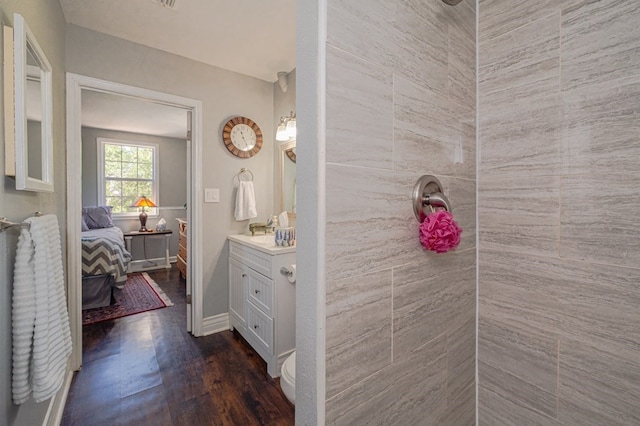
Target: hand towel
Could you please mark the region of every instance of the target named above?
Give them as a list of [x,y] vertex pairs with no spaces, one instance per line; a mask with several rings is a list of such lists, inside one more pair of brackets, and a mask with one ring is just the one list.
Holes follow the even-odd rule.
[[284,211],[280,213],[278,217],[278,221],[279,227],[285,228],[290,226],[289,225],[288,215],[286,211]]
[[237,221],[242,221],[257,217],[257,213],[255,199],[255,193],[253,183],[252,181],[240,181],[237,191],[236,198],[236,203],[234,216]]
[[71,353],[71,338],[65,292],[61,241],[56,215],[46,215],[41,217],[30,218],[25,221],[31,224],[29,230],[22,229],[19,239],[14,281],[13,302],[13,399],[16,404],[26,402],[31,394],[36,402],[42,402],[54,396],[63,383],[68,359]]
[[14,403],[18,405],[27,401],[31,395],[30,374],[30,367],[31,351],[35,318],[35,309],[36,305],[34,296],[35,290],[35,282],[33,266],[33,250],[31,236],[28,230],[23,228],[18,240],[15,263],[12,302],[12,391]]

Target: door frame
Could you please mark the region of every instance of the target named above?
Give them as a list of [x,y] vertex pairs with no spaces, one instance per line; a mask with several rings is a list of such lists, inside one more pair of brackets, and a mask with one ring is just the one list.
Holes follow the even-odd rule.
[[82,171],[81,102],[82,90],[89,90],[120,95],[147,100],[192,112],[192,125],[191,146],[187,148],[191,171],[188,181],[187,201],[188,205],[187,218],[189,225],[187,229],[187,257],[189,261],[187,268],[187,284],[192,289],[191,331],[194,336],[202,336],[203,330],[202,234],[193,231],[201,224],[202,210],[202,173],[201,163],[203,139],[202,130],[202,101],[94,78],[67,72],[66,85],[67,93],[66,116],[66,179],[67,190],[66,195],[67,281],[67,294],[72,342],[71,368],[78,371],[82,364],[82,288],[81,231],[82,185],[81,181]]

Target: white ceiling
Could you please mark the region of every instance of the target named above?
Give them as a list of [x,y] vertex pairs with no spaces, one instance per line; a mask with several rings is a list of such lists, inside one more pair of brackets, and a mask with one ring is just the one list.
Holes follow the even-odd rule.
[[87,90],[82,90],[82,125],[88,127],[151,135],[170,137],[182,139],[186,139],[187,121],[187,111],[181,109],[121,95],[110,94]]
[[[295,0],[175,0],[175,9],[158,5],[159,0],[59,0],[67,22],[82,27],[215,66],[271,82],[275,82],[279,71],[291,71],[295,66]],[[86,91],[82,95],[82,119],[85,126],[147,134],[184,138],[185,122],[185,112],[178,109],[127,98]]]
[[258,78],[270,82],[275,82],[279,71],[291,71],[295,66],[295,40],[296,0],[175,0],[175,9],[161,6],[157,0],[59,0],[67,22],[82,27],[121,38],[208,64]]

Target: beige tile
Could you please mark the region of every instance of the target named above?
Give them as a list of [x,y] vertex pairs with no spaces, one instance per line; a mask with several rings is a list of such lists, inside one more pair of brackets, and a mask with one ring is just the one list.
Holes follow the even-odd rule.
[[326,170],[327,184],[327,228],[326,232],[327,280],[333,280],[388,269],[394,266],[422,259],[424,255],[418,236],[418,223],[412,212],[411,192],[419,174],[399,174],[377,169],[328,165]]
[[473,114],[467,115],[457,115],[463,111],[454,111],[455,106],[448,97],[429,90],[400,77],[394,76],[394,161],[396,170],[421,172],[436,175],[452,175],[475,178],[475,130]]
[[489,40],[550,15],[558,14],[562,8],[583,1],[581,0],[538,0],[534,1],[528,0],[479,0],[479,27],[480,41],[485,42]]
[[552,336],[575,339],[588,339],[603,345],[615,345],[627,351],[629,359],[640,354],[640,330],[637,326],[637,320],[640,316],[640,288],[637,284],[640,280],[640,270],[576,261],[563,260],[529,255],[525,257],[519,254],[500,251],[480,250],[480,313],[482,317],[495,318],[521,329],[529,329]]
[[397,2],[371,2],[367,0],[332,0],[327,3],[327,42],[330,44],[376,64],[393,67],[396,59],[396,47],[399,43],[400,35],[393,27],[393,21],[396,15]]
[[436,92],[445,95],[447,94],[448,76],[447,70],[448,46],[448,7],[440,2],[435,2],[427,0],[397,0],[398,6],[393,24],[395,30],[399,36],[396,52],[395,69],[396,73]]
[[555,394],[557,386],[558,339],[529,330],[517,329],[512,324],[491,318],[480,316],[478,334],[478,361],[509,374],[522,383],[526,383],[550,394]]
[[[448,42],[448,92],[449,96],[455,103],[455,110],[465,114],[475,114],[476,104],[476,54],[475,31],[475,18],[466,5],[459,8],[460,10],[465,9],[466,12],[460,14],[461,25],[464,29],[470,26],[475,32],[470,35],[456,25],[449,25]],[[466,15],[473,18],[473,23],[469,24],[465,22],[468,18]],[[454,10],[458,10],[457,6]]]
[[424,0],[405,0],[394,2],[373,2],[361,0],[332,0],[328,5],[328,25],[327,39],[328,43],[369,61],[389,68],[433,90],[446,93],[447,87],[447,21],[442,18],[441,13],[444,9],[442,5]]
[[586,90],[580,89],[564,92],[562,96],[563,126],[563,169],[565,173],[606,174],[612,171],[621,172],[635,172],[639,170],[640,146],[637,139],[640,134],[640,120],[638,120],[638,106],[640,102],[640,82],[626,85],[611,85],[607,83],[591,86]]
[[330,399],[326,403],[326,424],[331,425],[399,425],[438,424],[437,421],[445,412],[447,404],[446,397],[446,336],[440,336],[417,350],[404,360],[395,362],[390,366]]
[[509,426],[518,425],[557,426],[561,424],[556,420],[532,408],[510,394],[503,392],[499,388],[495,388],[487,384],[480,380],[478,394],[478,425],[500,425]]
[[[560,63],[560,15],[550,15],[518,28],[497,38],[488,40],[478,46],[480,50],[479,77],[478,82],[481,93],[485,96],[489,93],[527,86],[544,90],[549,86],[559,91]],[[549,82],[541,85],[540,82]]]
[[445,194],[448,198],[452,206],[452,212],[455,220],[462,229],[460,245],[457,249],[459,251],[465,250],[476,246],[476,182],[473,180],[457,179],[444,176],[440,180],[444,188]]
[[640,423],[640,355],[632,359],[622,359],[611,345],[599,346],[584,342],[568,340],[560,342],[560,375],[558,419],[565,424],[597,425],[622,424],[628,425]]
[[640,229],[637,224],[637,218],[640,214],[640,204],[637,190],[640,174],[609,174],[572,175],[563,177],[561,193],[562,204],[561,208],[560,253],[561,257],[637,268],[640,264]]
[[518,87],[497,93],[491,96],[505,97],[504,101],[500,99],[483,99],[483,92],[479,92],[480,102],[479,106],[480,126],[479,131],[480,171],[486,174],[519,177],[539,176],[559,174],[562,162],[562,142],[560,129],[561,123],[560,117],[561,111],[559,95],[542,87],[554,81],[533,82],[533,86],[540,84],[539,90],[544,94],[532,95],[529,87]]
[[447,341],[447,394],[449,405],[453,405],[460,395],[464,393],[467,388],[475,384],[476,323],[475,312],[473,312],[473,316],[464,324],[460,327],[448,332]]
[[479,184],[478,209],[480,240],[480,248],[487,249],[513,250],[527,253],[557,255],[560,210],[559,201],[559,177],[521,178],[482,179]]
[[476,414],[476,409],[475,404],[476,400],[475,395],[475,383],[474,383],[455,395],[453,399],[448,401],[447,410],[441,417],[436,424],[440,426],[473,426],[477,423],[475,422]]
[[329,45],[327,49],[327,90],[326,109],[327,133],[326,162],[389,169],[393,168],[393,118],[392,77],[391,72],[382,67],[373,64]]
[[326,315],[326,394],[328,398],[382,369],[391,363],[391,327],[392,291],[391,270],[384,272],[380,272],[337,281],[328,281]]
[[452,332],[475,316],[475,250],[464,251],[430,256],[426,255],[421,262],[398,267],[393,270],[393,354],[394,359],[403,359],[418,347],[444,333]]
[[566,90],[596,83],[613,81],[619,79],[632,79],[636,81],[640,78],[640,15],[640,4],[636,1],[605,0],[596,2],[581,2],[574,7],[567,7],[562,14],[562,89]]

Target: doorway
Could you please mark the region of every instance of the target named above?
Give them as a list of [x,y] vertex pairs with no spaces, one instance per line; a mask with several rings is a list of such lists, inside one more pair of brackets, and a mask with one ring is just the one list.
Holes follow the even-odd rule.
[[195,231],[201,222],[202,199],[196,195],[201,193],[201,167],[198,160],[202,149],[202,105],[201,101],[74,74],[68,72],[67,77],[67,244],[67,267],[69,312],[73,346],[71,364],[72,370],[78,370],[82,364],[82,284],[80,232],[82,200],[81,190],[82,158],[82,136],[81,132],[82,106],[82,95],[88,91],[119,95],[184,110],[191,118],[191,134],[187,136],[187,167],[188,171],[187,184],[187,219],[190,224],[187,229],[187,258],[189,259],[187,275],[187,292],[191,289],[192,304],[187,307],[187,323],[191,325],[191,333],[195,336],[202,336],[202,318],[202,244],[201,237]]

